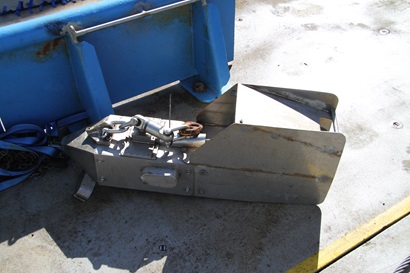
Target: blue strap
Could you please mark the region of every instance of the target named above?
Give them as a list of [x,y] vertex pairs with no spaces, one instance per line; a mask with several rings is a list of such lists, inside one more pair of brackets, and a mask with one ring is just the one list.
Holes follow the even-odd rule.
[[82,113],[75,114],[61,119],[57,121],[51,122],[45,126],[46,130],[46,134],[52,137],[58,137],[58,132],[59,128],[61,128],[77,122],[88,118],[88,116],[86,112],[80,112]]
[[[30,173],[6,180],[7,181],[0,182],[0,191],[2,191],[16,185],[20,183],[30,176],[32,172],[30,172]],[[35,167],[37,168],[39,164]]]
[[40,165],[47,156],[56,157],[60,154],[60,150],[58,148],[47,146],[48,137],[58,137],[58,129],[88,118],[87,113],[79,113],[48,124],[47,125],[45,130],[37,125],[29,124],[22,124],[14,125],[5,132],[0,134],[0,150],[10,150],[26,152],[36,155],[36,163],[31,168],[20,171],[12,171],[0,168],[0,177],[6,177],[6,179],[2,181],[0,179],[0,191],[7,189],[23,181],[31,175]]
[[36,125],[30,124],[19,124],[13,126],[6,131],[0,135],[0,140],[6,141],[17,145],[24,146],[42,145],[46,144],[47,140],[47,136],[42,128]]
[[[9,150],[21,151],[28,152],[34,154],[38,159],[38,155],[34,152],[30,150],[8,142],[0,140],[0,149]],[[30,172],[30,173],[33,171],[29,171],[32,169],[21,171],[11,171],[4,169],[0,168],[0,175],[3,176],[15,176],[22,175],[26,174]]]
[[4,169],[0,168],[0,176],[8,177],[7,180],[0,182],[0,191],[7,189],[21,182],[30,176],[39,166],[45,157],[44,155],[38,156],[38,154],[28,149],[9,142],[0,140],[0,149],[9,150],[22,151],[32,153],[36,155],[37,159],[36,164],[32,167],[26,170],[20,171],[11,171]]

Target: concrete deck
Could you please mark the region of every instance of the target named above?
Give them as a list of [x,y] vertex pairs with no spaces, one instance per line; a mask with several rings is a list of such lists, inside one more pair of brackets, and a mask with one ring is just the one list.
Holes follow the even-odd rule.
[[[318,206],[287,205],[239,202],[175,196],[162,194],[98,187],[86,204],[72,198],[81,172],[72,162],[67,168],[48,169],[42,177],[29,180],[0,194],[0,272],[285,272],[334,243],[356,228],[370,221],[410,195],[410,53],[410,5],[407,1],[391,0],[337,1],[307,0],[237,0],[235,58],[231,72],[231,83],[238,82],[336,93],[339,98],[337,114],[339,129],[348,138],[336,176],[326,200]],[[407,216],[363,245],[324,269],[321,272],[392,272],[410,253],[410,224]],[[167,118],[168,93],[173,91],[174,119],[192,119],[203,105],[178,86],[173,86],[162,92],[118,106],[116,110],[118,114],[140,114]],[[320,256],[309,265],[307,272],[312,272],[324,256]],[[398,129],[395,121],[403,125]]]

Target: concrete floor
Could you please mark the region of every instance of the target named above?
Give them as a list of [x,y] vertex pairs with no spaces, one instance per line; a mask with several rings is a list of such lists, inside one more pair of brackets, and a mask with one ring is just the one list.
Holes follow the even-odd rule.
[[[410,195],[410,78],[407,73],[410,69],[410,5],[409,1],[387,0],[344,1],[304,0],[238,0],[236,13],[235,58],[231,72],[231,84],[236,82],[330,92],[339,96],[338,124],[347,141],[337,173],[325,202],[317,206],[287,205],[239,202],[185,197],[101,187],[97,187],[89,201],[81,203],[71,197],[81,172],[72,162],[67,168],[50,169],[42,176],[0,193],[0,272],[284,272]],[[410,253],[410,225],[408,216],[321,272],[392,272]],[[116,107],[117,113],[167,117],[168,92],[173,92],[175,119],[189,119],[203,106],[178,86],[173,86],[163,92]],[[404,125],[398,130],[392,125],[396,120]]]

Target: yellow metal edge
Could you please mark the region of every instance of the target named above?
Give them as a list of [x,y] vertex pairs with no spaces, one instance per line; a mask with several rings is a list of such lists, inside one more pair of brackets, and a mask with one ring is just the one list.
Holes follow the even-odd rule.
[[410,195],[405,198],[369,221],[350,231],[343,236],[332,243],[288,270],[287,273],[300,273],[305,272],[309,273],[319,271],[337,260],[349,252],[356,248],[381,231],[387,228],[410,213]]

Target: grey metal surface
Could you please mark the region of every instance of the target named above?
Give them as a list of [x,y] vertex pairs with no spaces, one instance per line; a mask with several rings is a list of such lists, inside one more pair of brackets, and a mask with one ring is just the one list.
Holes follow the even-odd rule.
[[[238,98],[236,104],[235,122],[238,123],[284,128],[304,130],[320,131],[320,117],[325,117],[330,118],[329,113],[332,109],[326,108],[322,111],[309,105],[304,100],[298,99],[288,99],[272,95],[266,92],[261,92],[245,86],[239,86],[238,91]],[[325,102],[317,99],[317,103],[325,105]],[[310,91],[303,91],[308,94],[313,92]],[[289,89],[288,93],[292,93]]]
[[206,106],[202,111],[198,113],[197,117],[197,121],[206,125],[208,124],[217,126],[221,126],[225,127],[235,122],[236,104],[237,93],[236,90],[229,90],[221,96],[217,98],[214,102]]
[[[192,165],[201,165],[196,167],[198,184],[198,190],[205,192],[199,195],[218,198],[225,198],[237,200],[313,204],[322,203],[330,187],[342,153],[345,139],[342,134],[305,131],[279,128],[233,124],[195,151],[190,157]],[[205,174],[201,175],[204,170]]]

